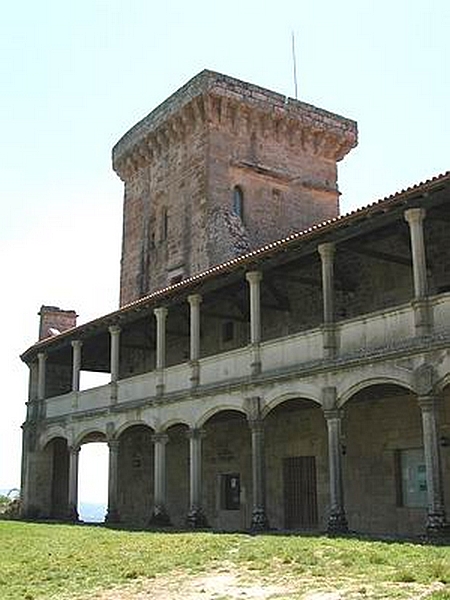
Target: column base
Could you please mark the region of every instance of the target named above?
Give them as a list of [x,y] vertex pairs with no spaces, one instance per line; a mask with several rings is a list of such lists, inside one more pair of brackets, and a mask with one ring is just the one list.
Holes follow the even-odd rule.
[[269,522],[265,512],[265,508],[257,507],[259,508],[254,508],[252,512],[251,529],[252,532],[261,532],[269,530]]
[[334,324],[323,324],[321,327],[322,331],[323,345],[323,359],[331,359],[335,357],[337,352],[337,346],[336,333]]
[[118,523],[120,522],[120,518],[119,513],[117,509],[108,509],[104,520],[105,524],[111,524]]
[[327,534],[334,535],[348,532],[348,525],[346,517],[344,512],[334,512],[329,515],[327,527]]
[[450,539],[450,524],[447,522],[445,514],[441,513],[428,513],[426,527],[427,536],[431,539]]
[[67,520],[71,522],[78,522],[79,520],[79,515],[77,510],[75,507],[71,507],[69,510]]
[[164,507],[155,507],[152,515],[149,522],[149,525],[155,527],[164,527],[171,526],[171,522],[169,516]]
[[193,529],[203,529],[209,527],[206,517],[200,508],[196,508],[190,510],[186,518],[186,524],[188,528]]
[[190,361],[191,372],[190,377],[190,382],[191,388],[195,388],[198,387],[200,380],[200,366],[198,360],[194,360],[196,361]]

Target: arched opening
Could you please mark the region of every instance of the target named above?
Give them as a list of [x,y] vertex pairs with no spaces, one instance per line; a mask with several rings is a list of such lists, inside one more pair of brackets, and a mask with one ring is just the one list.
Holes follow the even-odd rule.
[[442,395],[441,412],[439,416],[439,440],[442,472],[443,476],[444,498],[447,519],[450,519],[450,382],[444,387]]
[[234,531],[246,529],[250,526],[252,509],[251,435],[245,415],[237,410],[223,410],[210,417],[204,426],[205,434],[203,445],[203,468],[204,480],[203,491],[205,512],[210,525],[217,529],[227,531]]
[[423,532],[427,500],[423,441],[420,410],[416,397],[408,390],[398,385],[384,383],[366,387],[354,394],[344,406],[344,416],[342,427],[343,476],[345,509],[350,529],[377,534],[419,534]]
[[265,418],[266,471],[268,475],[266,484],[267,514],[272,527],[291,530],[313,530],[325,528],[329,498],[327,445],[326,425],[321,408],[316,402],[302,398],[295,398],[283,401],[272,409]]
[[78,511],[79,519],[84,522],[103,522],[107,511],[108,487],[108,448],[106,443],[94,438],[91,441],[86,439],[80,449],[79,462],[78,487]]
[[118,467],[118,498],[117,507],[121,522],[135,526],[144,527],[149,524],[152,514],[154,502],[154,451],[152,439],[153,429],[143,424],[137,424],[129,427],[122,432],[119,438]]
[[69,468],[69,453],[67,439],[60,437],[55,437],[46,445],[46,452],[48,460],[49,476],[47,480],[50,484],[48,502],[44,503],[49,507],[48,516],[53,519],[60,520],[64,520],[68,518]]
[[183,424],[175,424],[167,429],[167,433],[168,439],[166,449],[167,497],[167,511],[172,525],[176,528],[180,528],[184,527],[186,523],[186,519],[189,509],[189,495],[190,491],[189,472],[189,463],[190,459],[189,452],[188,427]]

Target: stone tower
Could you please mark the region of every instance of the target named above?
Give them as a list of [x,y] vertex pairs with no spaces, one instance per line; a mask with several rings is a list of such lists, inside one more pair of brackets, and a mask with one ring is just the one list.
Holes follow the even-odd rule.
[[339,193],[337,185],[337,164],[357,142],[356,122],[262,88],[205,69],[192,79],[125,134],[113,149],[113,167],[125,183],[120,302],[121,306],[244,252],[337,215],[339,208]]

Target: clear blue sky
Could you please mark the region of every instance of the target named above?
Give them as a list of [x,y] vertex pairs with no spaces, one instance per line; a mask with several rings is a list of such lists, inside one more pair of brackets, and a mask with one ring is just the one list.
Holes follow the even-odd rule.
[[360,143],[339,169],[343,212],[371,202],[450,168],[450,74],[450,4],[448,0],[332,1],[281,0],[269,3],[245,0],[216,3],[208,1],[79,0],[72,2],[27,0],[4,4],[0,26],[0,113],[2,142],[0,146],[0,257],[3,282],[1,296],[2,335],[0,357],[2,391],[0,429],[0,489],[19,485],[21,427],[27,391],[27,371],[17,356],[37,339],[37,311],[42,303],[77,309],[82,322],[117,308],[122,199],[122,185],[110,168],[110,151],[115,142],[133,124],[204,67],[217,70],[288,95],[294,95],[291,50],[291,31],[295,32],[300,99],[359,121]]

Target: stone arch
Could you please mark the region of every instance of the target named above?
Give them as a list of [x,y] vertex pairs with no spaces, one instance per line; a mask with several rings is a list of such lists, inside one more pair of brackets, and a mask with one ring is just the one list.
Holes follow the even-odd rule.
[[167,432],[170,428],[178,426],[185,426],[189,428],[193,426],[189,423],[187,419],[173,418],[166,420],[157,429],[158,432]]
[[293,390],[273,398],[264,408],[264,437],[266,469],[270,476],[266,478],[267,516],[271,526],[279,529],[316,531],[325,528],[329,501],[327,472],[328,466],[328,454],[326,425],[321,403],[317,398],[300,394]]
[[359,393],[368,388],[385,385],[390,385],[401,388],[409,392],[415,393],[411,383],[410,378],[400,379],[396,377],[385,375],[387,376],[381,376],[360,380],[353,383],[346,389],[342,392],[338,391],[338,398],[337,403],[339,407],[342,407]]
[[152,438],[154,430],[148,423],[138,420],[128,422],[116,432],[116,439],[119,443],[118,448],[117,486],[118,494],[117,510],[121,521],[126,524],[141,527],[148,526],[152,513],[154,501],[154,446]]
[[65,429],[61,427],[53,428],[51,430],[47,431],[40,436],[39,441],[39,446],[41,450],[45,450],[45,449],[52,440],[56,438],[62,438],[66,440],[67,444],[69,444],[69,438]]
[[[426,498],[419,499],[423,504],[411,504],[405,491],[420,484],[419,473],[423,471],[423,464],[418,464],[411,472],[410,465],[411,456],[418,457],[423,447],[421,412],[411,378],[392,377],[387,374],[365,379],[349,386],[339,399],[339,405],[344,408],[340,441],[341,445],[345,508],[350,530],[363,531],[376,535],[390,532],[401,535],[422,533],[425,514]],[[412,484],[409,478],[413,471],[415,480]]]
[[138,426],[143,426],[148,428],[153,431],[155,431],[155,428],[147,422],[143,420],[130,420],[125,422],[119,427],[115,430],[114,435],[114,439],[119,439],[125,431],[133,427]]
[[207,412],[208,418],[202,419],[202,429],[204,436],[202,440],[203,502],[206,517],[210,525],[218,529],[226,531],[234,531],[248,528],[251,521],[252,496],[251,443],[251,432],[247,419],[246,413],[242,406],[222,406]]
[[183,528],[186,524],[186,520],[190,507],[190,442],[188,437],[189,423],[174,419],[171,419],[164,423],[164,432],[167,436],[166,438],[167,442],[165,446],[166,460],[166,503],[167,511],[171,524],[177,528]]
[[74,447],[80,448],[84,444],[94,442],[106,442],[107,440],[106,433],[97,428],[90,428],[83,431],[78,434],[74,440]]
[[304,400],[314,403],[321,407],[321,402],[319,399],[315,398],[310,395],[305,395],[293,392],[288,392],[275,397],[264,404],[261,415],[263,419],[273,410],[278,406],[286,402],[297,400],[301,401]]
[[245,417],[247,417],[247,414],[243,407],[230,404],[231,405],[225,405],[223,404],[218,406],[213,407],[208,410],[199,418],[197,422],[196,427],[204,427],[208,421],[212,419],[216,415],[222,412],[226,412],[230,411],[240,413]]
[[49,515],[52,518],[65,520],[69,517],[69,508],[68,504],[69,496],[69,445],[66,437],[54,436],[46,445],[44,449],[47,455],[48,468],[50,468],[48,481],[50,497]]
[[449,385],[450,387],[450,372],[442,376],[436,383],[436,391],[440,392],[442,393]]

